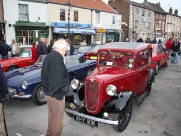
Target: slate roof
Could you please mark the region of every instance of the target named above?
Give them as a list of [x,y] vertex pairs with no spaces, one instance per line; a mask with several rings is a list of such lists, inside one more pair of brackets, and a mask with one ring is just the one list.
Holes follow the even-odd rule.
[[149,2],[143,2],[143,4],[151,9],[156,12],[166,14],[166,12],[160,7],[162,6],[160,6],[157,4],[156,4]]
[[138,3],[133,1],[127,0],[123,0],[135,6],[146,9],[152,10],[152,9],[145,5],[141,3]]
[[[73,6],[78,7],[84,8],[87,9],[91,9],[96,10],[103,11],[111,13],[120,14],[111,7],[104,2],[100,0],[70,0],[73,5]],[[68,3],[68,0],[48,0],[48,2],[53,3],[60,4],[64,5],[62,4]]]

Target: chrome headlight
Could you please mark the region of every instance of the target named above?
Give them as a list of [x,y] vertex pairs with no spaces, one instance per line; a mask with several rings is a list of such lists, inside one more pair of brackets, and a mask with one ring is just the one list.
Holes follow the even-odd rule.
[[70,86],[74,89],[78,89],[80,85],[80,84],[79,80],[75,79],[74,78],[71,82]]
[[25,81],[22,82],[22,87],[23,89],[27,89],[28,87],[27,82]]
[[106,89],[107,94],[111,96],[115,96],[116,94],[117,89],[116,86],[112,85],[108,85],[108,87]]

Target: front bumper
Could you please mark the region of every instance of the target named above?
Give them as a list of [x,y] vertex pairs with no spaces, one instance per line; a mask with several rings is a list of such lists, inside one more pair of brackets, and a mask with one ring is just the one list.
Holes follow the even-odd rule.
[[70,113],[74,115],[75,115],[86,118],[92,120],[107,124],[114,125],[118,125],[118,121],[114,121],[106,119],[99,118],[87,115],[81,113],[68,109],[65,108],[65,112]]
[[32,95],[18,95],[16,89],[10,88],[9,86],[8,90],[8,94],[10,98],[23,99],[27,99],[31,98]]

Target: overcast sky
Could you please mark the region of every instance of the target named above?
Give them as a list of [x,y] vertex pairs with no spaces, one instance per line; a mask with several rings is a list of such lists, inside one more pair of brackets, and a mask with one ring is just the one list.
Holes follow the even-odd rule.
[[[178,15],[180,15],[181,17],[181,0],[146,0],[152,3],[155,3],[160,2],[161,6],[165,11],[166,12],[170,11],[169,10],[169,7],[172,7],[173,11],[174,14],[175,9],[178,9]],[[139,3],[141,3],[145,0],[131,0]],[[107,4],[108,0],[107,0],[102,0],[105,1]]]

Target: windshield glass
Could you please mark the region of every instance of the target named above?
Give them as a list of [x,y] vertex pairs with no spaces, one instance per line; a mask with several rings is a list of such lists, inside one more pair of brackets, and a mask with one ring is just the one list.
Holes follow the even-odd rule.
[[91,51],[92,47],[90,46],[83,46],[85,47],[80,47],[78,50],[78,52],[82,52],[83,53],[89,51]]
[[126,68],[133,68],[134,64],[133,66],[134,58],[133,60],[134,55],[130,53],[119,52],[115,52],[111,51],[109,52],[100,52],[99,54],[98,61],[98,65],[103,66],[112,66],[110,67],[114,66]]
[[22,50],[22,51],[20,55],[22,57],[31,57],[31,50],[29,49],[26,49]]
[[103,45],[99,45],[95,46],[92,50],[92,51],[97,52],[97,50]]

